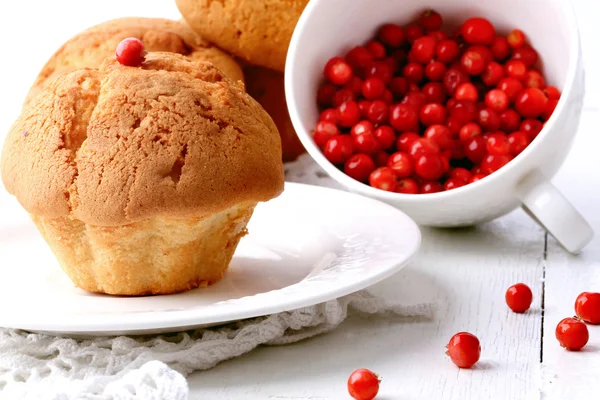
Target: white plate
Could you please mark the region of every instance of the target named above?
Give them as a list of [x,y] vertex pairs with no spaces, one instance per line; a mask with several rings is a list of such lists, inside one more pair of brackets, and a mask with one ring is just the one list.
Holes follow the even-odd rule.
[[314,186],[288,183],[284,192],[279,198],[258,206],[249,225],[249,233],[240,244],[225,278],[213,286],[174,295],[143,297],[115,297],[93,294],[77,289],[63,273],[49,249],[18,203],[4,192],[1,196],[0,226],[0,326],[55,333],[89,335],[158,333],[216,324],[290,310],[315,304],[343,296],[367,287],[395,273],[413,257],[420,244],[420,231],[411,219],[397,209],[378,201],[341,191]]

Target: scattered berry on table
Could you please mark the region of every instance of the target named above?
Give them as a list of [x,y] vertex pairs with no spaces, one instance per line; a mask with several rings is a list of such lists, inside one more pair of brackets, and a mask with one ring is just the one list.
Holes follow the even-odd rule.
[[505,299],[507,304],[512,311],[516,313],[523,313],[529,309],[532,303],[533,295],[531,289],[526,285],[522,283],[518,283],[509,287],[505,295]]
[[379,390],[380,381],[378,375],[367,369],[356,369],[350,376],[347,383],[348,391],[351,397],[356,400],[371,400],[375,398]]
[[589,333],[586,324],[577,318],[570,317],[564,319],[559,322],[556,328],[555,335],[561,346],[570,351],[578,351],[586,345],[589,339]]
[[584,292],[579,295],[576,300],[575,305],[575,309],[577,316],[587,323],[592,324],[600,324],[600,293],[594,292]]
[[446,354],[451,358],[452,362],[460,368],[470,368],[480,360],[481,350],[481,346],[478,338],[473,334],[466,332],[461,332],[454,335],[450,340],[447,346],[446,345],[447,350]]

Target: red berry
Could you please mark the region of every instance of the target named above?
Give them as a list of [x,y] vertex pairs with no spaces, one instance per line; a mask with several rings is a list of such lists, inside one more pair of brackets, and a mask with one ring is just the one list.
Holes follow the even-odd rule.
[[464,100],[469,101],[475,103],[478,99],[478,92],[476,87],[472,83],[466,82],[468,83],[463,83],[459,86],[457,88],[454,94],[454,98],[458,100]]
[[380,148],[385,150],[391,148],[395,144],[396,140],[396,136],[394,131],[391,127],[383,125],[385,126],[380,126],[374,131],[374,135],[376,139],[379,144]]
[[[368,118],[368,111],[372,103],[369,101],[364,100],[360,100],[358,103],[358,105],[360,112],[360,118],[363,119]],[[336,117],[337,119],[337,115],[336,113]]]
[[477,115],[477,111],[475,103],[468,101],[462,100],[458,100],[449,106],[449,112],[450,116],[462,125],[466,124],[473,121]]
[[398,71],[399,63],[394,57],[386,57],[381,61],[387,65],[392,75],[392,76]]
[[403,74],[406,79],[411,83],[419,84],[424,78],[424,70],[423,66],[415,62],[410,62],[404,67]]
[[514,50],[511,58],[515,60],[519,60],[523,62],[527,67],[531,67],[535,65],[539,58],[537,51],[529,45],[526,44]]
[[485,156],[481,162],[481,166],[482,172],[487,173],[485,174],[490,174],[498,170],[508,163],[512,159],[507,155],[487,154],[489,155]]
[[499,63],[495,62],[490,62],[486,67],[484,71],[481,76],[481,79],[484,84],[490,87],[496,86],[504,76],[504,69]]
[[405,32],[407,41],[411,44],[417,39],[421,37],[425,34],[423,29],[418,25],[414,24],[412,24],[407,27]]
[[510,48],[508,42],[505,38],[500,36],[496,36],[490,48],[494,56],[495,60],[499,61],[503,61],[507,58],[510,53]]
[[540,89],[543,89],[545,86],[545,81],[542,75],[537,71],[533,70],[529,70],[528,72],[527,70],[525,77],[523,81],[525,85],[525,87],[532,87]]
[[513,77],[506,77],[501,80],[497,85],[497,89],[501,90],[507,94],[509,99],[511,102],[515,100],[517,95],[523,90],[523,86],[520,80]]
[[482,134],[482,131],[480,127],[477,123],[472,122],[464,125],[460,130],[459,135],[459,139],[464,142],[465,142],[474,137]]
[[394,77],[390,83],[389,88],[395,97],[399,98],[405,95],[408,91],[408,81],[403,77]]
[[460,180],[466,183],[470,180],[472,175],[470,171],[465,168],[455,168],[451,171],[450,176],[450,178],[452,178]]
[[443,86],[440,82],[429,82],[422,87],[422,92],[425,96],[428,103],[444,103],[446,99],[446,95],[445,90]]
[[365,80],[362,84],[361,92],[364,97],[368,100],[374,100],[382,97],[386,88],[384,82],[380,79],[376,77],[370,77]]
[[464,70],[470,75],[479,75],[484,71],[486,64],[484,59],[478,51],[467,50],[461,57],[461,65]]
[[571,351],[578,351],[586,345],[589,339],[589,334],[587,326],[583,322],[576,318],[565,318],[558,323],[555,332],[556,337],[562,347]]
[[542,130],[543,126],[542,122],[536,119],[526,119],[521,123],[520,128],[519,130],[527,134],[531,141],[532,140],[539,134],[539,132]]
[[503,155],[509,154],[510,150],[509,142],[507,137],[504,133],[500,132],[498,133],[494,133],[489,135],[486,143],[486,147],[488,154]]
[[600,293],[594,292],[584,292],[579,295],[576,300],[575,305],[575,309],[576,313],[581,319],[587,323],[596,325],[600,323]]
[[394,98],[392,93],[389,89],[385,89],[383,94],[382,99],[385,103],[390,104],[391,104],[394,102]]
[[437,30],[441,28],[443,22],[442,17],[439,13],[433,10],[425,10],[419,17],[418,22],[421,27],[428,31],[433,31]]
[[336,164],[343,164],[353,153],[352,140],[350,135],[338,135],[329,139],[326,143],[323,150],[324,155],[331,163]]
[[515,110],[511,109],[507,109],[500,114],[500,122],[501,120],[500,129],[501,130],[507,133],[509,132],[513,132],[519,129],[520,123],[521,123],[521,119],[519,115]]
[[375,124],[381,124],[386,122],[388,118],[389,114],[389,108],[388,104],[381,100],[374,100],[371,104],[367,112],[367,116],[370,121]]
[[384,151],[379,151],[373,156],[374,162],[375,160],[376,167],[382,167],[387,165],[387,161],[389,157],[388,153]]
[[481,127],[485,131],[497,131],[500,127],[501,122],[499,114],[495,111],[489,108],[485,108],[480,110],[477,116],[477,122]]
[[379,390],[379,377],[368,369],[358,369],[351,374],[347,383],[348,391],[351,397],[356,400],[371,400],[375,398]]
[[347,83],[353,77],[353,72],[351,67],[343,58],[339,57],[334,57],[326,64],[324,72],[326,78],[332,83],[338,85],[343,85]]
[[323,147],[327,142],[331,138],[340,134],[338,127],[334,123],[326,121],[321,121],[317,123],[313,136],[314,141],[319,147]]
[[419,187],[416,181],[412,179],[408,178],[406,178],[398,181],[396,191],[396,193],[411,194],[418,194],[419,192]]
[[446,119],[446,110],[444,106],[438,103],[429,103],[424,106],[421,110],[419,115],[421,123],[426,126],[429,126],[435,124],[443,124]]
[[428,36],[424,36],[415,40],[412,46],[411,52],[413,56],[416,61],[422,64],[426,64],[433,60],[435,54],[436,46],[436,42],[434,38]]
[[353,149],[358,152],[370,155],[374,154],[380,150],[380,146],[374,135],[372,131],[368,132],[352,135],[352,139]]
[[466,157],[474,163],[479,164],[483,160],[486,155],[486,140],[481,136],[476,136],[465,142],[465,146],[464,148]]
[[405,104],[397,104],[390,108],[390,123],[398,132],[414,131],[418,129],[418,115],[416,111],[411,107]]
[[432,182],[426,182],[422,184],[419,190],[419,193],[423,194],[427,194],[440,192],[443,190],[443,186],[439,182],[435,181],[430,181]]
[[514,49],[518,48],[524,45],[526,39],[524,34],[521,30],[515,29],[509,33],[507,37],[507,41],[510,47]]
[[559,100],[561,95],[560,92],[556,87],[552,86],[547,86],[543,91],[549,100]]
[[469,183],[473,183],[486,177],[486,175],[484,174],[474,174],[469,181]]
[[351,67],[356,68],[366,68],[371,64],[373,60],[373,56],[370,51],[366,48],[362,46],[357,46],[348,52],[346,56],[346,60]]
[[504,110],[508,107],[509,101],[508,95],[505,92],[498,89],[492,89],[486,94],[485,98],[485,102],[486,106],[495,111],[499,112]]
[[446,67],[443,63],[438,61],[434,61],[426,65],[425,70],[425,75],[428,80],[435,82],[442,81],[443,78],[446,72]]
[[344,172],[349,176],[358,181],[363,182],[367,182],[370,175],[375,169],[375,162],[368,155],[362,154],[354,154],[347,160],[344,166]]
[[418,113],[422,107],[427,103],[425,95],[419,91],[414,92],[410,92],[402,99],[401,103],[412,108]]
[[461,32],[462,36],[467,43],[472,44],[477,44],[488,45],[492,44],[495,38],[495,31],[494,27],[487,19],[481,18],[470,18],[462,25]]
[[543,114],[547,107],[548,100],[542,91],[536,88],[526,88],[518,94],[515,100],[515,108],[524,118],[536,118]]
[[420,138],[418,134],[414,132],[406,132],[401,134],[398,138],[396,143],[396,147],[398,151],[406,152],[410,152],[412,145],[415,141],[419,140]]
[[381,42],[390,47],[395,48],[400,47],[404,43],[405,39],[405,34],[403,28],[397,25],[393,24],[384,24],[379,30],[378,34],[378,38]]
[[447,39],[448,37],[446,33],[440,30],[429,31],[428,35],[436,40],[436,43]]
[[385,47],[382,43],[375,40],[373,40],[366,43],[365,47],[369,52],[375,60],[380,60],[386,57],[387,53]]
[[524,79],[527,71],[527,67],[522,61],[518,60],[509,60],[505,65],[505,72],[507,77],[512,77],[520,80]]
[[383,190],[392,192],[395,191],[397,184],[397,178],[394,173],[393,170],[387,167],[379,167],[370,174],[369,178],[369,182],[372,187]]
[[441,158],[439,154],[425,154],[416,158],[414,168],[416,174],[420,177],[427,180],[436,180],[440,178],[444,172],[444,165]]
[[330,108],[329,108],[322,111],[319,116],[319,121],[325,121],[330,122],[336,124],[337,122],[337,113],[336,109]]
[[344,86],[344,88],[349,90],[356,96],[361,94],[362,90],[363,81],[358,77],[357,76],[353,76]]
[[508,137],[509,148],[511,155],[515,156],[519,154],[530,144],[531,140],[526,132],[517,131],[512,133]]
[[333,98],[337,91],[337,89],[334,85],[328,84],[324,84],[318,89],[317,94],[317,103],[322,107],[327,107],[332,106]]
[[507,304],[512,311],[516,313],[523,313],[529,309],[532,303],[533,295],[531,289],[526,285],[522,283],[518,283],[510,287],[509,287],[505,295],[505,299]]
[[456,60],[457,60],[460,54],[460,50],[458,44],[453,40],[443,40],[438,43],[436,47],[436,56],[437,60],[441,62],[446,64],[450,64]]
[[470,333],[466,332],[461,332],[454,335],[450,340],[447,346],[447,350],[446,354],[450,357],[453,363],[460,368],[471,368],[480,359],[481,351],[480,343],[477,337]]
[[469,82],[469,78],[467,74],[459,69],[455,68],[451,68],[446,71],[443,79],[443,83],[446,90],[449,95],[453,96],[456,89],[460,84],[464,83]]
[[126,66],[137,66],[141,64],[145,59],[145,54],[144,45],[142,41],[136,38],[126,38],[121,41],[117,46],[116,51],[116,58],[119,63]]
[[466,182],[460,179],[454,178],[449,178],[444,184],[444,190],[449,191],[447,190],[452,190],[466,185]]
[[352,101],[346,101],[339,106],[337,110],[338,125],[345,127],[350,127],[359,121],[360,117],[360,111],[356,102]]
[[546,121],[550,118],[554,111],[558,103],[558,100],[549,100],[548,99],[546,108],[542,116],[545,121]]
[[366,78],[375,77],[380,78],[386,85],[390,82],[393,76],[393,72],[389,64],[383,61],[374,61],[366,70]]
[[445,125],[437,124],[433,124],[426,129],[424,136],[426,138],[440,147],[440,149],[447,149],[451,147],[452,143],[451,135],[449,129]]
[[413,142],[410,146],[409,153],[415,160],[423,155],[437,155],[441,152],[439,146],[435,143],[426,138],[419,138]]
[[387,162],[387,166],[392,169],[398,178],[406,178],[412,175],[413,171],[413,162],[411,157],[407,153],[401,152],[396,152],[389,157]]
[[345,102],[350,101],[354,101],[355,97],[354,93],[349,89],[347,88],[342,88],[335,93],[333,97],[333,101],[332,102],[334,107],[338,107]]

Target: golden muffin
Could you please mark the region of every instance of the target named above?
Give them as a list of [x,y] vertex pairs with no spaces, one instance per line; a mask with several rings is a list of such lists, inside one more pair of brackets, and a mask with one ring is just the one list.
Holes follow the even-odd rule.
[[296,133],[289,115],[285,96],[284,81],[284,77],[283,73],[262,67],[248,65],[243,67],[243,71],[246,78],[246,90],[254,99],[258,101],[269,114],[274,121],[280,133],[282,144],[283,162],[294,161],[300,155],[306,152]]
[[28,94],[26,102],[30,101],[37,93],[60,74],[82,68],[98,68],[105,59],[114,55],[118,43],[125,38],[134,37],[143,41],[147,51],[163,52],[171,52],[185,55],[196,61],[207,61],[212,63],[234,81],[243,80],[243,74],[240,67],[233,58],[193,32],[185,23],[166,19],[129,17],[108,21],[92,27],[78,34],[63,44],[47,62],[40,72]]
[[233,82],[211,63],[194,62],[184,56],[165,52],[148,54],[140,67],[122,66],[112,56],[97,69],[80,69],[58,76],[25,107],[6,138],[2,154],[1,166],[4,185],[29,213],[66,273],[78,287],[94,292],[123,295],[174,293],[213,283],[223,276],[257,203],[276,197],[283,189],[284,178],[279,134],[273,121],[260,105],[245,92],[242,84]]
[[309,0],[222,0],[218,1],[206,0],[176,0],[177,5],[183,17],[192,29],[203,37],[232,54],[253,64],[267,67],[280,71],[284,70],[286,56],[290,40],[298,20]]

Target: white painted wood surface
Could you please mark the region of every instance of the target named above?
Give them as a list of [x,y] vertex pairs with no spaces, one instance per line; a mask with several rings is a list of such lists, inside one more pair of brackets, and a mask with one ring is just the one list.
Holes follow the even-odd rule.
[[[591,398],[600,391],[600,327],[590,327],[591,339],[586,351],[570,354],[559,347],[554,337],[554,328],[560,319],[573,314],[573,304],[578,292],[589,290],[600,291],[600,171],[597,153],[600,142],[600,52],[598,48],[600,9],[594,0],[574,0],[581,28],[587,74],[588,95],[579,134],[570,157],[553,181],[589,220],[598,235],[580,256],[569,256],[520,210],[500,219],[476,228],[459,230],[424,229],[423,249],[419,257],[401,273],[372,288],[373,292],[409,302],[434,299],[441,308],[433,320],[372,318],[351,318],[333,333],[290,346],[259,349],[250,354],[221,364],[212,370],[190,375],[191,399],[348,399],[345,383],[350,371],[360,367],[372,368],[383,376],[380,399],[551,399]],[[0,78],[0,139],[18,113],[27,89],[42,64],[61,43],[77,32],[97,22],[120,16],[137,15],[179,18],[173,0],[105,0],[101,2],[58,0],[48,2],[0,2],[0,34],[4,45]],[[462,330],[472,331],[481,338],[483,350],[481,361],[474,370],[457,370],[444,355],[444,347],[451,335]],[[506,287],[520,281],[530,284],[534,293],[533,308],[523,316],[511,313],[503,302]]]

